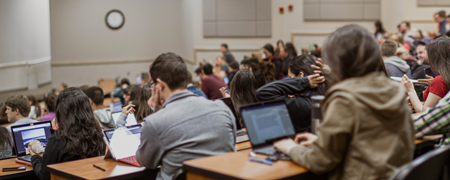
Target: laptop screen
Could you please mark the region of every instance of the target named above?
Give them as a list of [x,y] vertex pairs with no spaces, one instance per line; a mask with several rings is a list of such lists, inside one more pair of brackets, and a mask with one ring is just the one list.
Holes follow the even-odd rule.
[[40,141],[45,150],[46,144],[47,146],[47,141],[51,134],[51,121],[46,121],[44,122],[38,123],[34,123],[22,126],[23,125],[17,126],[15,126],[11,127],[11,131],[13,134],[14,141],[17,151],[17,155],[21,155],[30,154],[28,150],[28,145],[29,145],[31,141],[36,140]]
[[[127,126],[136,125],[137,123],[137,121],[134,114],[133,113],[129,113],[127,117],[125,126]],[[113,114],[112,112],[112,117],[114,121],[115,124],[117,124],[117,121],[121,113],[122,112],[114,112]]]
[[111,109],[111,111],[114,112],[121,112],[122,110],[122,105],[121,101],[116,101],[118,102],[115,102],[111,104],[110,103]]
[[253,145],[266,144],[266,141],[269,141],[278,138],[286,137],[295,134],[295,132],[286,106],[284,101],[278,101],[280,102],[268,103],[263,103],[246,107],[241,107],[241,114],[249,136],[250,140]]
[[222,98],[221,100],[229,107],[233,114],[235,118],[236,122],[236,126],[237,130],[241,130],[242,128],[240,124],[237,116],[236,113],[234,106],[232,102],[231,98]]
[[[141,130],[141,126],[139,123],[138,125],[128,126],[127,129],[139,139],[140,139]],[[106,137],[108,141],[109,142],[110,142],[113,136],[114,132],[114,130],[106,130],[108,131],[104,131]]]

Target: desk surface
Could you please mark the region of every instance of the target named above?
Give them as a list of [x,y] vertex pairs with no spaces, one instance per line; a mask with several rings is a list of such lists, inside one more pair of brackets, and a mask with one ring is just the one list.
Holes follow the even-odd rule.
[[[156,177],[157,170],[149,170],[144,167],[137,167],[120,162],[116,161],[113,159],[104,159],[104,156],[95,157],[79,160],[56,164],[48,165],[48,171],[52,174],[52,178],[56,176],[60,178],[79,179],[116,179],[114,178],[127,179],[141,177],[143,176],[148,177],[152,176]],[[107,171],[102,171],[94,167],[93,168],[93,164],[102,167]]]
[[24,171],[20,171],[0,172],[0,179],[7,178],[15,178],[30,175],[34,175],[33,169],[31,166],[27,166],[23,164],[17,163],[15,162],[15,158],[9,158],[11,159],[0,160],[0,164],[1,168],[14,167],[26,166],[26,170]]
[[240,151],[248,149],[251,149],[251,145],[250,141],[246,141],[239,143],[235,144],[235,147],[236,151]]
[[[304,174],[309,174],[310,175],[313,173],[308,173],[308,170],[295,164],[291,161],[278,161],[271,165],[254,162],[248,160],[251,149],[225,154],[220,155],[185,161],[183,167],[185,171],[209,176],[213,178],[222,179],[277,179],[290,178]],[[258,158],[264,158],[267,156],[258,155]],[[188,174],[188,178],[190,179]]]
[[0,126],[6,127],[14,123],[7,123],[9,124],[4,124]]
[[425,142],[436,140],[442,138],[442,134],[438,134],[434,135],[424,136],[424,138],[422,139],[417,139],[415,140],[415,144],[418,145]]

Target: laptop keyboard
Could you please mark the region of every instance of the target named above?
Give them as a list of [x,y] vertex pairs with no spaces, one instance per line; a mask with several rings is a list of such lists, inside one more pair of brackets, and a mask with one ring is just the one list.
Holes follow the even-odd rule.
[[267,148],[254,150],[255,153],[270,155],[273,155],[278,151],[272,147],[271,148]]
[[119,159],[119,161],[133,165],[140,167],[141,166],[137,161],[136,156],[129,156],[131,157],[127,157],[125,158]]
[[244,130],[241,130],[237,131],[236,135],[238,136],[242,136],[247,135],[247,132]]
[[24,155],[26,156],[21,156],[17,158],[17,159],[25,161],[31,162],[31,155]]

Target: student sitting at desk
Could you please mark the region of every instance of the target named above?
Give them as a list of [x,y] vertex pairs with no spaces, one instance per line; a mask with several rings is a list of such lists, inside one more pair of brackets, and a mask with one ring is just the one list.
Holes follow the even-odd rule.
[[[140,90],[139,101],[139,108],[136,113],[136,117],[137,123],[141,123],[145,120],[143,119],[154,112],[153,111],[148,104],[148,100],[151,98],[152,94],[152,90],[151,85],[147,83],[148,84],[144,84]],[[121,114],[125,120],[127,116]]]
[[46,121],[50,120],[53,121],[55,117],[55,107],[56,95],[52,94],[50,94],[45,100],[45,108],[46,108],[48,112],[47,114],[42,116],[39,120],[40,121]]
[[450,50],[449,51],[450,43],[450,37],[441,37],[435,40],[434,40],[427,45],[427,49],[430,66],[433,72],[438,75],[431,83],[425,91],[424,90],[423,97],[425,103],[420,102],[413,85],[407,76],[404,76],[401,81],[406,89],[413,107],[416,112],[421,112],[428,108],[434,107],[438,102],[450,89]]
[[38,121],[31,119],[27,118],[30,111],[30,102],[28,98],[26,96],[22,95],[16,95],[8,98],[5,103],[6,107],[6,112],[8,119],[9,122],[14,123],[7,126],[7,128],[11,133],[11,126],[18,125],[33,123]]
[[0,159],[12,156],[12,153],[13,143],[11,135],[5,127],[0,126]]
[[103,91],[100,87],[94,86],[92,86],[86,90],[86,94],[89,99],[92,109],[94,113],[94,117],[100,122],[104,130],[114,129],[116,127],[111,115],[111,111],[104,108],[103,104],[104,100],[104,96]]
[[104,155],[105,149],[105,144],[103,140],[103,136],[100,125],[96,121],[88,98],[79,88],[71,87],[60,92],[56,101],[56,118],[54,122],[56,131],[49,137],[45,151],[43,154],[36,154],[30,146],[31,161],[33,168],[33,170],[40,179],[50,179],[50,174],[47,170],[47,165],[52,164],[75,160]]
[[[449,111],[450,113],[450,93],[447,93],[437,104],[435,107],[427,109],[423,112],[414,116],[413,115],[414,124],[416,132],[416,138],[424,137],[422,136],[426,135],[436,134],[443,133],[448,133],[448,131],[450,124]],[[446,145],[450,141],[445,141]]]
[[[331,80],[332,87],[328,90],[323,103],[323,119],[317,130],[317,135],[306,133],[297,135],[295,141],[287,139],[276,142],[273,146],[288,154],[296,164],[304,167],[317,174],[328,172],[331,180],[344,179],[389,179],[396,169],[409,162],[413,159],[414,147],[414,131],[411,119],[411,113],[406,101],[405,89],[397,82],[390,80],[384,68],[379,48],[372,35],[360,25],[348,25],[338,29],[332,33],[324,46],[324,59],[328,64],[335,79]],[[310,145],[309,149],[304,145]]]
[[325,91],[326,85],[323,79],[317,88],[311,89],[309,79],[305,76],[314,75],[314,70],[311,65],[316,65],[317,58],[311,55],[300,55],[291,60],[289,64],[288,74],[289,78],[272,82],[265,85],[256,91],[256,96],[259,101],[281,100],[285,100],[287,106],[291,114],[291,118],[296,132],[310,132],[311,120],[311,101],[310,99],[311,95],[323,95]]
[[183,161],[208,156],[221,154],[234,151],[236,135],[236,129],[235,120],[231,111],[222,101],[211,101],[187,91],[186,87],[188,82],[186,76],[187,72],[187,68],[182,58],[173,53],[166,53],[158,56],[150,67],[150,73],[153,86],[152,98],[149,101],[149,105],[155,108],[155,113],[145,118],[141,133],[141,143],[136,154],[136,158],[140,165],[144,166],[150,169],[154,169],[161,165],[161,169],[157,177],[158,180],[167,179],[175,179],[182,171]]

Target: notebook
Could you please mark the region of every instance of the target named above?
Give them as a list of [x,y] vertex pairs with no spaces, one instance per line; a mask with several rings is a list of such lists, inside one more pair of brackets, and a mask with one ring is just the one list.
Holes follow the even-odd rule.
[[[105,159],[110,158],[129,164],[140,167],[142,166],[137,162],[136,157],[136,152],[140,144],[141,124],[137,124],[135,125],[125,127],[132,133],[130,134],[124,134],[123,135],[123,131],[119,132],[115,130],[107,130],[103,131],[104,135],[104,139],[108,147],[108,151],[106,155],[105,154]],[[117,132],[122,134],[118,135],[118,134],[115,135]]]
[[251,144],[254,152],[262,154],[272,155],[276,153],[276,151],[273,147],[273,142],[281,139],[288,138],[294,138],[295,134],[295,131],[291,121],[287,107],[284,100],[279,101],[265,102],[248,105],[240,107],[241,114],[248,133]]
[[39,141],[45,149],[48,139],[52,133],[52,128],[51,121],[43,121],[41,122],[31,123],[22,125],[12,126],[11,129],[14,145],[14,150],[17,155],[16,161],[21,163],[31,165],[31,158],[30,151],[27,146],[34,140]]

